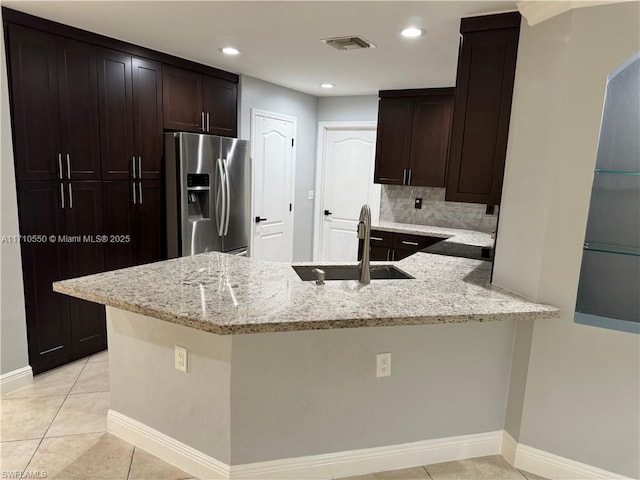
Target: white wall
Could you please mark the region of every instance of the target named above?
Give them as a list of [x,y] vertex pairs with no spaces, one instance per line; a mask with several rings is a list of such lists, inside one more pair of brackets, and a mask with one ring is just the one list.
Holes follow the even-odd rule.
[[239,120],[239,139],[250,140],[251,107],[285,115],[296,117],[297,121],[295,197],[294,202],[295,223],[294,228],[294,261],[308,261],[312,259],[313,232],[313,200],[308,200],[308,191],[314,189],[315,175],[316,138],[318,98],[267,82],[250,76],[241,75],[240,79]]
[[351,122],[358,121],[377,121],[378,105],[378,99],[377,95],[369,95],[365,96],[324,97],[318,99],[318,122],[337,121],[347,121]]
[[[3,374],[27,366],[28,361],[25,314],[20,247],[18,243],[0,243],[0,373]],[[4,39],[2,34],[0,41],[0,186],[0,234],[4,236],[18,235],[17,199],[16,195],[8,87]]]
[[519,436],[520,443],[634,478],[639,478],[640,372],[640,340],[637,335],[575,324],[573,318],[590,193],[607,75],[639,49],[640,5],[636,2],[578,9],[532,27],[522,24],[500,223],[493,281],[537,300],[562,308],[560,320],[537,320],[533,330]]

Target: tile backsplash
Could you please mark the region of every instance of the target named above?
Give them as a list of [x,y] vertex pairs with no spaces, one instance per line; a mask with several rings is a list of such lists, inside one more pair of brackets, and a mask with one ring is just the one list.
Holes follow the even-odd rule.
[[[474,230],[490,233],[495,232],[497,224],[497,207],[495,214],[487,215],[485,205],[458,202],[445,202],[445,188],[413,187],[389,185],[382,185],[380,211],[380,221],[426,225]],[[414,198],[422,198],[422,209],[414,209]]]

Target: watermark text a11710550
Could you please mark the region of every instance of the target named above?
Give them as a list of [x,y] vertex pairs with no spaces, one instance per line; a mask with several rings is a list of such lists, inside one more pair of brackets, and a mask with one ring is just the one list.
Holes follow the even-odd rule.
[[35,243],[130,243],[132,240],[130,234],[105,234],[99,235],[91,234],[73,235],[61,234],[32,234],[28,235],[0,235],[0,244]]

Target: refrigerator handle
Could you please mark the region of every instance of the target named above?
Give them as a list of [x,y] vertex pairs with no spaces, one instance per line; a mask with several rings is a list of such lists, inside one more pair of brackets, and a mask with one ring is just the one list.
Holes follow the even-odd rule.
[[228,233],[229,224],[230,220],[230,211],[231,207],[230,203],[230,186],[227,163],[227,159],[222,159],[222,163],[224,171],[225,193],[226,200],[225,202],[226,206],[225,219],[225,223],[223,232],[223,236],[226,236]]
[[[217,163],[219,186],[218,192],[216,194],[216,221],[218,233],[219,236],[224,236],[223,229],[225,221],[225,218],[227,207],[224,179],[224,172],[223,168],[222,159],[218,158]],[[219,214],[219,210],[218,199],[221,198],[222,208]]]

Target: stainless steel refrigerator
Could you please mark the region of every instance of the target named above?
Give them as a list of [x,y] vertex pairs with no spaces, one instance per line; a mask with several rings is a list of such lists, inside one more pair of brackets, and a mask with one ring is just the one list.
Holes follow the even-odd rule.
[[250,230],[250,165],[247,141],[210,135],[177,132],[165,134],[166,179],[167,251],[169,258],[192,255],[209,251],[217,251],[247,256]]

